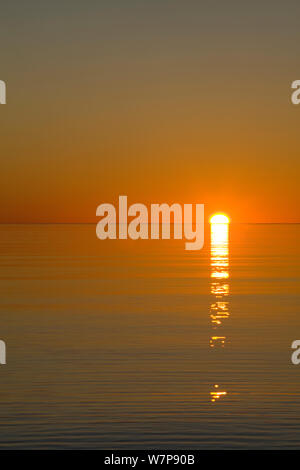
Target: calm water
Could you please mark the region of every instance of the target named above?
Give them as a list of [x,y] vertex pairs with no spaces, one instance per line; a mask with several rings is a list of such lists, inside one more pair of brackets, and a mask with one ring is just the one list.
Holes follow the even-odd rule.
[[300,366],[291,365],[291,341],[300,338],[299,281],[300,225],[230,225],[229,244],[217,238],[214,243],[207,228],[205,247],[201,252],[185,252],[183,241],[98,241],[94,225],[1,226],[0,239],[1,265],[1,322],[0,337],[7,343],[7,366],[0,366],[0,447],[5,448],[64,448],[147,449],[300,448]]

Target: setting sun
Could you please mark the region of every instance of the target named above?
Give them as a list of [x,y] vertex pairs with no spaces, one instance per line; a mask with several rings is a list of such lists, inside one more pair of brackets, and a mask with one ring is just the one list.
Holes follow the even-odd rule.
[[210,218],[210,223],[213,224],[229,224],[230,222],[230,220],[226,215],[222,214],[216,214]]

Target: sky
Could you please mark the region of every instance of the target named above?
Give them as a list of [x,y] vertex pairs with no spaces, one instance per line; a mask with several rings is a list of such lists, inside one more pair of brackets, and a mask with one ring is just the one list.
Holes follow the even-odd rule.
[[227,213],[233,222],[300,222],[299,191],[300,107],[291,104],[291,82],[299,78],[300,1],[258,1],[124,0],[50,1],[24,0],[0,3],[0,78],[7,84],[7,105],[0,105],[0,153],[1,157],[0,188],[0,223],[96,222],[96,207],[102,203],[117,203],[118,195],[128,195],[128,203],[205,203],[206,218],[218,210]]

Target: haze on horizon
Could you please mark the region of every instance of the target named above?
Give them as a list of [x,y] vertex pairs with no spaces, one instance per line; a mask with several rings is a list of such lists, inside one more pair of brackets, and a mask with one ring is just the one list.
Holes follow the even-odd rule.
[[300,222],[299,202],[299,139],[300,107],[290,104],[291,82],[299,78],[298,56],[300,3],[295,1],[280,2],[256,1],[247,4],[236,1],[206,3],[193,1],[126,1],[72,2],[72,6],[54,0],[47,3],[30,0],[7,3],[1,7],[0,31],[1,51],[1,78],[7,83],[7,104],[0,107],[1,148],[0,223],[44,222],[96,222],[96,207],[105,202],[115,204],[119,195],[127,194],[130,203],[204,203],[206,216],[219,211],[228,214],[233,222]]

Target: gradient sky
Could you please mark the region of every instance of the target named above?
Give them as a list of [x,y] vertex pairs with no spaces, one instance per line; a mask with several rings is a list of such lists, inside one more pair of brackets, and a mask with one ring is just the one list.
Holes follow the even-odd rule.
[[46,1],[24,0],[0,3],[0,78],[7,83],[7,105],[0,107],[1,197],[0,222],[94,222],[97,205],[106,202],[116,203],[119,194],[129,195],[129,203],[205,203],[207,216],[216,211],[225,211],[235,222],[300,222],[299,191],[300,108],[291,104],[291,81],[299,79],[300,1],[236,1],[128,0]]

